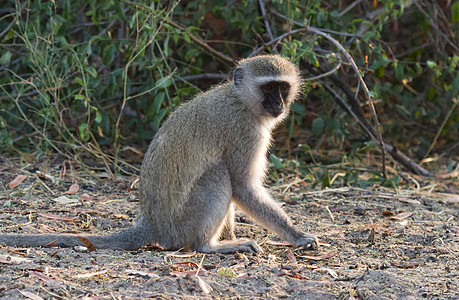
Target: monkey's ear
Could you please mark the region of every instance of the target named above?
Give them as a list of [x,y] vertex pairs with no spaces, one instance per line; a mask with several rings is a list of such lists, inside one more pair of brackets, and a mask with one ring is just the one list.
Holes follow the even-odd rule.
[[236,68],[233,73],[233,76],[234,84],[237,86],[242,83],[244,75],[243,73],[243,69],[241,68]]

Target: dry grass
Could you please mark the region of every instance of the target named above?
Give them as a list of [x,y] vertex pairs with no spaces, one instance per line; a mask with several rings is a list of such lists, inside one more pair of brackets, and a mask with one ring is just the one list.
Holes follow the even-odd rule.
[[[255,239],[265,249],[263,254],[207,255],[192,253],[178,253],[149,248],[130,252],[111,250],[98,250],[89,254],[82,249],[39,248],[33,249],[0,247],[0,298],[122,299],[155,298],[165,299],[248,298],[350,299],[375,299],[383,297],[390,299],[425,298],[451,299],[459,295],[459,195],[449,193],[444,187],[457,188],[457,182],[449,181],[422,183],[409,189],[366,189],[347,187],[324,190],[309,190],[308,184],[299,178],[287,177],[282,184],[275,185],[271,190],[278,200],[285,202],[284,207],[299,228],[316,233],[324,243],[318,251],[308,251],[288,246],[240,214],[237,218],[237,236]],[[35,175],[35,169],[30,165],[16,170],[13,164],[3,164],[0,174],[1,232],[84,232],[101,233],[127,227],[135,220],[137,191],[130,188],[135,178],[122,178],[118,180],[94,179],[75,170],[63,179],[53,182]],[[8,184],[19,174],[28,176],[18,187],[8,188]],[[46,169],[46,173],[57,180],[60,170],[60,163]],[[53,199],[64,195],[78,202],[67,205],[56,203]],[[79,184],[76,194],[64,194],[74,182]]]

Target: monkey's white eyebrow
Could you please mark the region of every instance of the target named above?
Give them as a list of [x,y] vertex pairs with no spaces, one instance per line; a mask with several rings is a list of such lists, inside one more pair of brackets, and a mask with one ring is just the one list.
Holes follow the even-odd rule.
[[294,83],[299,81],[299,79],[297,77],[289,75],[282,75],[280,76],[263,76],[255,77],[255,82],[261,84],[259,83],[264,83],[274,81],[282,81],[290,83],[292,86],[293,84]]

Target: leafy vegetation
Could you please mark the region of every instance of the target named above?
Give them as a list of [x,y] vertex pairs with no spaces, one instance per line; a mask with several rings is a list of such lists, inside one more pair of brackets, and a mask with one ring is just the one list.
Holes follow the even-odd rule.
[[[366,115],[369,110],[359,82],[344,57],[330,41],[301,29],[307,25],[316,27],[331,36],[347,49],[356,62],[370,90],[382,128],[383,137],[418,161],[438,155],[447,158],[454,169],[458,159],[459,114],[457,108],[459,89],[459,62],[457,37],[459,6],[448,1],[407,1],[403,0],[345,1],[253,1],[191,0],[178,2],[154,1],[69,1],[26,1],[6,0],[0,12],[0,149],[7,154],[34,153],[37,157],[56,152],[81,162],[92,156],[105,163],[107,167],[114,165],[124,170],[131,163],[137,163],[132,154],[144,149],[162,122],[175,107],[200,91],[220,82],[230,73],[234,60],[256,54],[276,52],[290,57],[301,66],[305,78],[313,77],[312,72],[324,73],[339,66],[330,76],[306,81],[305,90],[306,97],[292,107],[293,113],[277,133],[279,142],[272,160],[274,167],[281,168],[285,166],[280,157],[296,158],[303,167],[323,161],[348,166],[350,157],[361,159],[370,152],[378,156],[378,146],[370,141],[352,117],[336,105],[335,97],[326,86],[345,98],[346,89],[360,99]],[[321,169],[318,176],[324,186],[330,185],[329,169]],[[345,172],[342,184],[360,180],[353,170]]]

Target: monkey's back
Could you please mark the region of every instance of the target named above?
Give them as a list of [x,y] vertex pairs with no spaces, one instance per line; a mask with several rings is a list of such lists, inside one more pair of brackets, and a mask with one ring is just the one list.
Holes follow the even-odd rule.
[[233,84],[229,82],[197,96],[190,101],[181,105],[171,114],[158,131],[151,143],[146,154],[141,168],[140,183],[140,201],[142,218],[155,226],[158,232],[165,232],[161,226],[165,226],[175,219],[180,219],[182,215],[187,213],[183,209],[193,186],[206,170],[223,160],[227,151],[236,151],[225,146],[232,143],[227,141],[228,136],[245,134],[241,125],[242,121],[246,126],[251,126],[251,122],[257,122],[246,107],[240,102],[232,91]]

